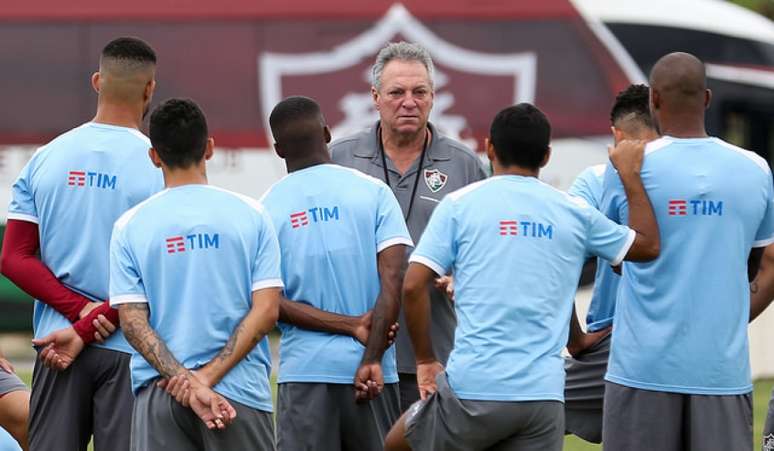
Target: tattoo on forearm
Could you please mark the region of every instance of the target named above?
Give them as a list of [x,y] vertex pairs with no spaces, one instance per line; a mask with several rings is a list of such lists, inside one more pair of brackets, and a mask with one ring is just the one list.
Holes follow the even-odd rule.
[[184,367],[178,362],[158,335],[150,326],[148,322],[149,311],[146,304],[126,304],[119,306],[119,312],[122,328],[127,339],[132,346],[160,373],[162,377],[169,378],[185,371]]
[[[240,340],[240,336],[246,332],[247,328],[243,320],[237,327],[232,334],[224,347],[213,360],[215,363],[221,364],[229,360],[234,353],[237,344]],[[256,336],[249,337],[250,349],[256,345],[263,335],[262,333]]]

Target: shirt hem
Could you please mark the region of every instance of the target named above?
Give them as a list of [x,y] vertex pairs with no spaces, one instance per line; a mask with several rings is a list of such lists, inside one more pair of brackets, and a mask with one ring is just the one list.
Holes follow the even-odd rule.
[[109,300],[109,305],[112,307],[118,305],[130,303],[148,303],[147,299],[144,295],[136,294],[123,294],[125,295],[111,296]]
[[[353,384],[354,372],[352,376],[339,376],[317,375],[297,375],[279,376],[277,382],[278,383],[319,383],[342,384]],[[398,383],[398,378],[397,373],[384,377],[384,383]]]
[[26,214],[18,213],[10,213],[10,211],[7,215],[7,220],[16,220],[34,223],[39,225],[39,218],[35,216]]
[[752,247],[756,248],[761,247],[765,247],[773,243],[774,243],[774,237],[771,237],[771,238],[760,240],[755,241],[752,243]]
[[616,266],[622,263],[626,255],[632,246],[635,240],[636,236],[636,232],[630,229],[625,243],[622,248],[616,256],[614,260],[610,262],[612,266]]
[[644,390],[685,394],[694,395],[739,395],[749,393],[753,390],[753,385],[751,384],[740,387],[696,387],[676,385],[658,384],[636,381],[613,375],[607,374],[604,380],[631,388]]
[[564,402],[564,398],[563,394],[550,393],[522,394],[515,395],[511,394],[497,394],[475,393],[452,390],[457,398],[462,400],[483,401],[503,401],[507,402],[530,401],[555,401]]
[[410,247],[414,247],[414,243],[410,238],[402,236],[398,236],[400,237],[395,237],[384,240],[377,245],[377,253],[382,251],[387,248],[396,245],[405,245]]
[[252,291],[256,291],[267,288],[284,288],[284,285],[281,279],[276,278],[274,279],[267,279],[259,281],[253,283],[251,287]]

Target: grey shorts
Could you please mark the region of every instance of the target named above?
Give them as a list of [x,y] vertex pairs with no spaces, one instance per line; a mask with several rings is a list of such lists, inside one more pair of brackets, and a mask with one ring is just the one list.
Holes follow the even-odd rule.
[[590,442],[601,443],[602,437],[603,405],[605,389],[605,382],[604,377],[607,370],[610,348],[610,336],[607,336],[577,358],[570,357],[565,359],[566,382],[565,389],[565,425],[566,433],[575,435]]
[[25,384],[14,374],[8,373],[1,369],[0,370],[0,396],[13,392],[18,391],[27,391],[29,390]]
[[635,451],[751,451],[753,427],[752,414],[752,395],[692,395],[636,389],[608,382],[606,386],[603,437],[603,449]]
[[130,370],[130,355],[122,352],[87,346],[67,370],[60,372],[46,368],[36,358],[30,399],[29,438],[30,451],[66,450],[71,451],[85,451],[93,434],[95,451],[129,451],[130,427],[134,398],[131,391]]
[[237,412],[236,418],[225,430],[217,431],[208,430],[204,424],[190,408],[184,407],[152,382],[137,393],[131,425],[132,436],[131,441],[131,451],[211,451],[234,450],[267,451],[275,450],[273,422],[271,413],[254,409],[232,400],[228,400]]
[[474,451],[478,450],[517,451],[562,451],[564,437],[564,407],[560,401],[524,401],[514,402],[459,400],[449,386],[445,373],[441,373],[437,380],[437,391],[426,400],[417,402],[409,409],[406,419],[406,437],[413,450],[432,451]]
[[309,383],[281,383],[278,390],[278,410],[277,415],[278,451],[382,451],[385,436],[399,416],[399,397],[397,384],[385,384],[384,390],[378,398],[368,402],[356,403],[353,385],[346,384]]
[[762,451],[774,451],[774,391],[772,397],[769,403],[768,413],[765,422],[763,432],[763,436]]

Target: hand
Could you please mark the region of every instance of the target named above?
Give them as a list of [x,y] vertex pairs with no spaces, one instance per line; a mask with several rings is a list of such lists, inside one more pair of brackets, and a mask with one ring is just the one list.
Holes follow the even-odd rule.
[[199,382],[197,382],[195,376],[188,378],[191,384],[189,402],[190,400],[190,407],[199,418],[204,422],[208,429],[224,429],[233,422],[237,415],[236,411],[228,401],[210,388]]
[[581,337],[574,343],[568,344],[567,348],[568,352],[572,357],[577,358],[612,332],[612,326],[595,332],[587,333],[583,333]]
[[448,298],[454,303],[454,280],[452,276],[441,276],[443,277],[436,278],[434,282],[436,288],[441,291],[445,292]]
[[434,360],[429,362],[423,363],[417,362],[416,368],[417,370],[417,382],[420,394],[420,398],[424,400],[437,390],[436,378],[438,374],[442,373],[444,371],[444,367],[438,361]]
[[111,322],[103,315],[99,314],[92,322],[92,324],[96,330],[94,334],[95,341],[102,343],[114,333],[117,329],[116,325]]
[[15,373],[15,369],[14,368],[8,360],[0,353],[0,369],[10,374],[14,374]]
[[383,390],[384,384],[383,374],[381,364],[377,363],[363,363],[356,372],[354,380],[356,402],[368,401],[377,398]]
[[55,370],[62,371],[68,368],[78,356],[85,346],[83,341],[72,326],[54,332],[40,339],[32,339],[33,345],[43,348],[39,353],[39,357],[44,366]]
[[614,147],[609,147],[608,151],[610,159],[620,176],[624,177],[639,174],[641,169],[644,156],[644,151],[647,141],[641,140],[622,140]]
[[102,302],[95,302],[91,301],[93,302],[88,302],[82,309],[79,313],[78,319],[82,319],[89,315],[89,313],[102,305]]
[[[186,407],[190,407],[191,384],[188,373],[183,373],[168,379],[161,379],[157,382],[157,386],[165,390],[181,404]],[[200,383],[209,388],[213,387],[214,385],[208,375],[206,366],[189,373]]]
[[[357,321],[352,333],[353,338],[357,339],[363,346],[366,346],[370,334],[372,323],[373,311],[371,310],[356,318]],[[394,342],[399,328],[399,323],[395,322],[388,330],[387,335],[387,347],[391,346]]]

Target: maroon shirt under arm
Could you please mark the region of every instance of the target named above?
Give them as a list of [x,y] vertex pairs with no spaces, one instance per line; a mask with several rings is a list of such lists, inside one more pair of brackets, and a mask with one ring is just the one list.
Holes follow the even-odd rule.
[[103,314],[114,324],[118,325],[118,315],[116,310],[110,308],[107,302],[94,310],[82,320],[78,320],[79,312],[92,300],[64,286],[38,257],[40,244],[38,225],[32,222],[8,219],[0,255],[0,272],[29,295],[52,307],[73,323],[76,331],[86,343],[94,342],[94,328],[91,321],[99,314]]

